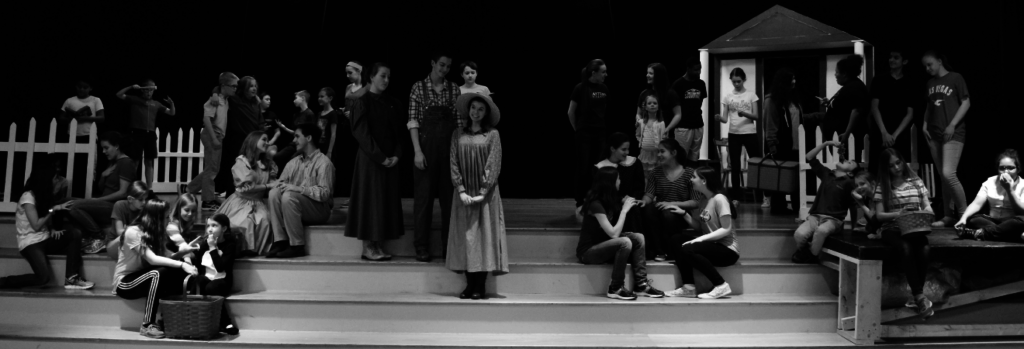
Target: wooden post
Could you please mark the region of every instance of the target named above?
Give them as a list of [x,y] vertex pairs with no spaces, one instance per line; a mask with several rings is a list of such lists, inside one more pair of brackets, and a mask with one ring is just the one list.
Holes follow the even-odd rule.
[[7,156],[5,180],[4,184],[3,201],[5,203],[11,202],[10,197],[13,189],[12,184],[12,177],[14,166],[14,159],[16,143],[16,123],[11,123],[9,130],[9,137],[5,147],[7,151]]
[[[174,175],[175,180],[172,180],[171,177],[165,175],[165,182],[172,183],[181,182],[181,173],[184,167],[184,157],[177,157],[177,166]],[[186,153],[183,147],[183,129],[179,128],[178,132],[177,145],[177,152],[182,154]],[[166,150],[170,153],[170,148]],[[175,161],[172,158],[171,162]],[[168,168],[170,167],[168,163]]]
[[[810,168],[803,155],[798,157],[799,171],[799,186],[798,190],[800,194],[798,210],[798,218],[805,219],[808,215],[809,209],[807,206],[809,196],[806,191],[808,171]],[[797,126],[798,128],[798,149],[801,154],[806,154],[806,143],[805,145],[806,131],[803,124]]]
[[[93,185],[92,185],[96,168],[97,156],[96,152],[97,146],[97,127],[95,122],[90,127],[89,143],[87,145],[86,151],[88,155],[87,160],[86,184],[85,187],[86,192],[85,197],[88,198],[92,198]],[[70,191],[70,184],[69,189]]]
[[26,161],[24,167],[25,176],[24,177],[25,184],[29,178],[33,164],[35,149],[35,140],[36,122],[35,118],[31,118],[29,125],[28,141],[24,150],[27,152],[26,157]]

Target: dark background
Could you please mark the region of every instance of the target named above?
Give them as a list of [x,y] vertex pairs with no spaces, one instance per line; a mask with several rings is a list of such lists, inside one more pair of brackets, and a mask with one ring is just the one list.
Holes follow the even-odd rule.
[[[4,112],[0,141],[6,140],[10,121],[19,123],[19,140],[26,139],[27,120],[33,116],[44,126],[58,114],[62,102],[75,94],[73,86],[80,77],[89,80],[106,107],[107,121],[100,130],[124,130],[128,106],[113,95],[118,90],[151,77],[158,83],[157,101],[168,95],[176,101],[178,116],[157,118],[159,128],[201,127],[201,108],[222,70],[255,77],[273,99],[272,110],[282,117],[293,114],[293,92],[331,86],[340,92],[348,82],[343,75],[346,61],[359,60],[367,67],[376,61],[388,61],[393,68],[389,94],[407,102],[411,85],[430,74],[430,53],[440,49],[451,53],[456,66],[469,59],[479,63],[478,82],[490,88],[503,115],[500,126],[504,151],[501,186],[506,197],[571,197],[572,131],[566,116],[570,94],[587,60],[604,58],[609,70],[610,113],[621,131],[632,133],[635,98],[645,86],[646,65],[657,61],[667,65],[673,80],[683,73],[682,62],[706,44],[776,4],[772,2],[588,1],[409,1],[324,2],[320,1],[258,2],[157,2],[54,4],[21,2],[5,5],[6,53]],[[1021,5],[1016,1],[939,3],[932,1],[782,1],[778,4],[859,37],[876,47],[876,74],[887,74],[887,47],[899,46],[911,49],[909,72],[925,81],[919,55],[929,47],[947,52],[955,70],[965,76],[973,104],[966,117],[969,133],[958,173],[971,199],[985,177],[994,175],[994,156],[1005,147],[1024,148],[1017,89],[1010,88],[1019,78],[1017,55],[1011,56],[1011,48],[1021,43]],[[411,170],[406,170],[405,193],[411,195]],[[462,84],[458,69],[453,69],[447,79]],[[411,168],[411,155],[401,160],[406,169]],[[47,137],[42,126],[37,141]],[[340,171],[352,165],[337,164]]]

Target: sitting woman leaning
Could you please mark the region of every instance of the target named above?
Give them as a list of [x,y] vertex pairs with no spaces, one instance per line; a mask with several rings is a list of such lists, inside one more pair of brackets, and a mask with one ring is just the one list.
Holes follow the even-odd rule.
[[[627,263],[633,267],[634,287],[638,294],[650,297],[663,297],[665,293],[652,287],[646,273],[645,242],[643,234],[623,231],[628,212],[640,202],[631,197],[620,200],[616,192],[620,183],[617,169],[613,167],[602,167],[596,172],[591,189],[588,193],[583,206],[584,218],[577,249],[577,257],[582,264],[602,264],[610,262],[614,263],[610,282],[606,296],[614,299],[633,300],[637,298],[636,294],[625,287],[625,270]],[[609,217],[615,217],[614,226]]]

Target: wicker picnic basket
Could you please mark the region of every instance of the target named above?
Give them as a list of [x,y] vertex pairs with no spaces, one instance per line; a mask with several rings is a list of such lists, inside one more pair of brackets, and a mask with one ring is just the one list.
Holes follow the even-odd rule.
[[[183,296],[160,300],[160,308],[163,315],[165,336],[171,338],[208,339],[216,335],[219,331],[220,314],[223,308],[224,298],[219,296],[187,295],[187,285],[191,274],[183,280]],[[196,282],[196,293],[199,294],[199,283]]]
[[931,224],[934,219],[934,215],[929,212],[910,212],[898,216],[895,220],[900,230],[902,235],[919,232],[931,232]]

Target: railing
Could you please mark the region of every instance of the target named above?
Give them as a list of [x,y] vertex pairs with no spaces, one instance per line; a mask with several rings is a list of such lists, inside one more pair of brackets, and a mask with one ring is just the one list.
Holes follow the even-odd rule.
[[[3,186],[3,196],[0,202],[0,212],[15,212],[17,203],[21,193],[15,193],[13,184],[16,170],[24,169],[24,176],[21,180],[23,185],[30,175],[35,153],[45,153],[66,154],[67,162],[65,177],[68,182],[68,190],[69,196],[76,183],[74,176],[76,166],[86,166],[85,181],[76,181],[85,185],[85,198],[93,198],[93,185],[96,172],[97,146],[97,133],[95,123],[90,130],[89,143],[75,143],[77,124],[77,120],[72,120],[67,130],[69,137],[69,142],[57,142],[58,123],[55,119],[51,121],[48,136],[48,142],[36,142],[37,121],[33,118],[29,120],[28,142],[16,142],[17,124],[11,123],[8,140],[0,143],[0,154],[6,153],[6,168]],[[163,180],[154,180],[152,189],[157,192],[177,192],[177,185],[186,183],[203,169],[203,147],[201,142],[197,142],[199,131],[189,130],[186,143],[184,130],[178,129],[176,151],[171,151],[171,137],[167,137],[164,143],[163,151],[159,151],[155,164],[154,174],[163,173]],[[15,164],[15,153],[26,153],[26,161],[22,164]],[[85,163],[76,163],[75,154],[88,154]],[[158,141],[162,139],[159,127],[156,131]],[[194,159],[198,159],[198,165],[194,167]],[[182,173],[182,168],[187,168],[187,172]]]
[[[816,198],[817,185],[812,193],[808,193],[807,182],[814,174],[810,171],[811,167],[805,158],[808,151],[806,144],[806,135],[804,126],[800,125],[798,131],[799,152],[798,161],[800,168],[799,189],[800,193],[799,204],[799,219],[805,219]],[[920,164],[918,160],[918,149],[917,128],[914,124],[910,130],[911,144],[910,165],[922,178],[929,190],[931,196],[934,197],[935,189],[935,180],[933,172],[933,164]],[[839,150],[827,147],[815,156],[824,166],[833,169],[840,161]],[[870,147],[869,137],[865,135],[861,141],[864,145],[861,159],[863,159],[862,166],[871,161],[868,154]],[[849,139],[847,158],[855,160],[856,138],[851,135]],[[821,128],[815,128],[815,146],[823,143]],[[839,136],[835,133],[832,140],[839,141]],[[820,181],[815,182],[820,186]],[[920,171],[923,165],[924,171]]]

